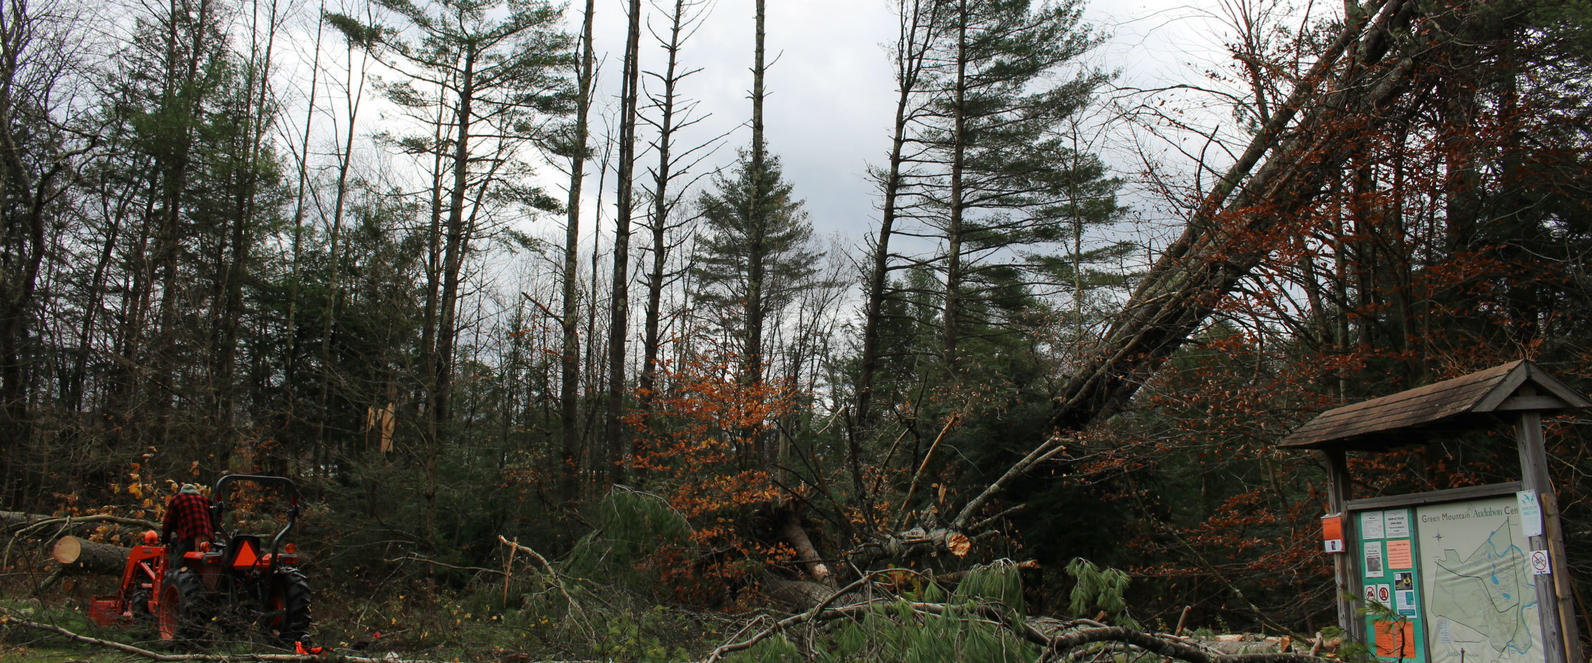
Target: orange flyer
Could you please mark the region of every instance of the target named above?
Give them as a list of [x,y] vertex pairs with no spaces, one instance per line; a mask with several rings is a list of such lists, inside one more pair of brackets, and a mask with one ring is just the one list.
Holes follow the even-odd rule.
[[1385,621],[1374,622],[1376,656],[1386,658],[1399,658],[1411,660],[1415,657],[1415,650],[1413,630],[1413,623],[1408,621],[1393,622]]
[[1414,569],[1411,541],[1406,539],[1403,540],[1387,540],[1387,568],[1392,569]]
[[1343,539],[1342,526],[1342,518],[1338,515],[1322,516],[1323,540],[1339,540]]

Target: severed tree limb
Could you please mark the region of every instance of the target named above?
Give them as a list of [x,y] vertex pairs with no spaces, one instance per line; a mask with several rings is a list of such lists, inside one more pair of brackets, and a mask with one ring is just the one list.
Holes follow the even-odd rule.
[[918,573],[910,570],[893,568],[872,571],[832,593],[829,597],[808,610],[777,621],[772,625],[745,639],[724,644],[714,649],[701,663],[715,663],[728,654],[750,648],[762,641],[794,625],[813,621],[823,618],[836,617],[855,613],[869,609],[879,601],[874,600],[866,601],[839,608],[830,607],[839,598],[872,582],[875,578],[892,573]]
[[1010,483],[1065,450],[1060,434],[1051,436],[1010,467],[1005,473],[976,496],[965,504],[950,524],[951,529],[964,530],[989,502],[1005,490]]
[[150,520],[103,514],[95,514],[79,516],[55,516],[18,512],[0,511],[0,527],[18,527],[17,535],[21,535],[46,526],[58,524],[68,525],[94,523],[110,523],[145,529],[160,529],[160,524]]
[[959,421],[961,415],[953,414],[946,422],[921,461],[910,482],[908,490],[901,504],[901,509],[896,521],[898,527],[904,523],[910,508],[911,500],[918,487],[921,478],[935,452],[950,429]]
[[1325,663],[1327,659],[1309,655],[1281,653],[1251,654],[1219,654],[1171,638],[1143,632],[1123,627],[1085,628],[1052,638],[1045,645],[1048,655],[1040,660],[1052,660],[1056,657],[1089,644],[1108,642],[1127,644],[1164,657],[1195,663],[1305,663],[1312,662]]
[[573,609],[580,617],[575,621],[589,637],[595,637],[594,631],[590,624],[590,618],[586,614],[583,608],[568,591],[563,582],[561,576],[548,560],[533,549],[518,543],[517,537],[512,541],[500,534],[498,538],[500,542],[509,547],[512,552],[517,551],[526,553],[538,561],[545,569],[550,580]]

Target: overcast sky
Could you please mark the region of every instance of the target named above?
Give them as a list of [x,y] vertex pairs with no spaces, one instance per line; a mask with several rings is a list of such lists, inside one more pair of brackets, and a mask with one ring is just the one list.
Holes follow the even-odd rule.
[[[819,235],[860,236],[877,225],[877,195],[865,174],[868,166],[882,164],[887,154],[895,100],[888,46],[897,32],[891,0],[767,0],[767,52],[772,65],[767,78],[766,124],[770,149],[784,161],[786,174],[805,203]],[[1189,78],[1200,68],[1219,64],[1223,57],[1212,0],[1207,7],[1169,0],[1142,0],[1126,2],[1097,1],[1086,8],[1086,22],[1109,38],[1090,58],[1095,66],[1119,73],[1119,83],[1148,88]],[[698,140],[732,131],[711,164],[727,164],[748,144],[754,0],[717,0],[683,51],[684,64],[702,70],[685,81],[683,94],[700,101],[698,114],[708,116],[693,135]],[[617,94],[624,30],[624,0],[598,0],[598,49],[605,58],[601,87],[609,104]],[[644,35],[641,49],[644,70],[661,70],[663,54],[656,41]],[[1123,149],[1127,134],[1118,133],[1106,156],[1124,171],[1136,168]],[[644,14],[662,32],[664,16],[646,0]],[[578,1],[569,12],[578,29]]]

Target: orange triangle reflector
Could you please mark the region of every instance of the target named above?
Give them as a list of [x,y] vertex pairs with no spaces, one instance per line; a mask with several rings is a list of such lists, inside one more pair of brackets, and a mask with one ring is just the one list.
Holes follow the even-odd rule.
[[242,567],[253,566],[256,562],[258,558],[257,554],[252,544],[247,541],[242,541],[238,552],[234,559],[233,565],[236,567]]

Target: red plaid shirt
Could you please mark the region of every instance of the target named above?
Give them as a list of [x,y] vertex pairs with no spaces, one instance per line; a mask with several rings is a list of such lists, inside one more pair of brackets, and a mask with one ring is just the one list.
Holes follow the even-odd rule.
[[209,499],[201,495],[191,494],[178,494],[169,501],[163,523],[163,537],[178,540],[210,540],[214,534],[214,527],[211,518],[210,507],[211,503]]

